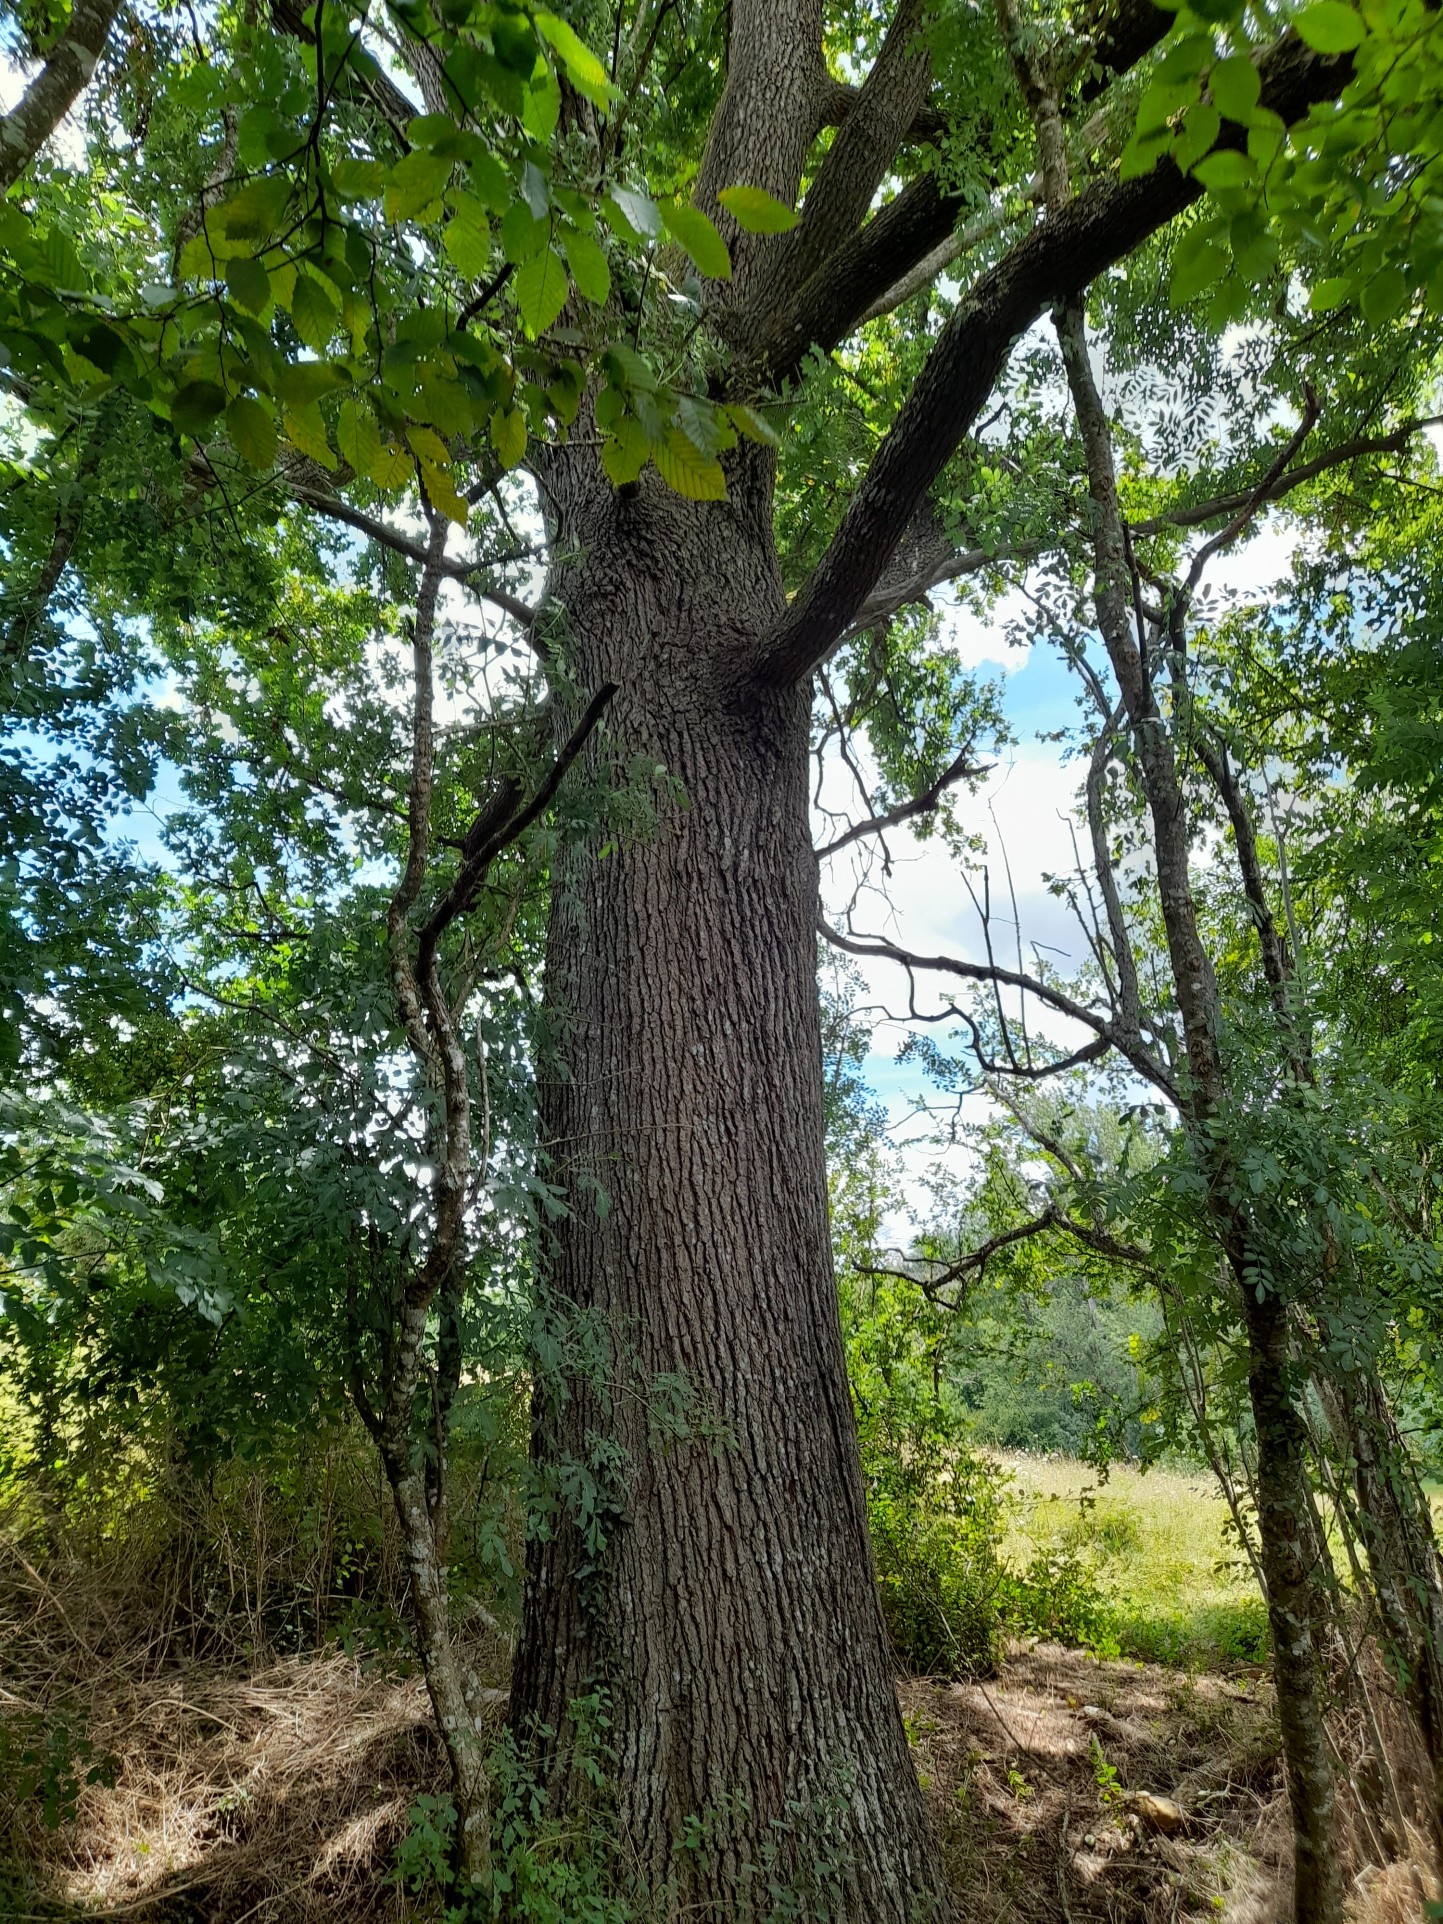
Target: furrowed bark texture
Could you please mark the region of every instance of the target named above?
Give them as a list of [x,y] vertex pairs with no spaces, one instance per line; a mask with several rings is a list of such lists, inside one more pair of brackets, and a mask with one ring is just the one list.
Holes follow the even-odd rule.
[[[572,667],[580,684],[619,683],[608,725],[627,749],[656,757],[686,790],[650,836],[607,855],[578,850],[557,875],[547,958],[549,998],[563,1024],[562,1067],[542,1087],[553,1174],[572,1212],[557,1226],[549,1280],[558,1316],[605,1332],[606,1363],[537,1382],[536,1451],[542,1473],[581,1463],[601,1482],[608,1540],[596,1555],[566,1507],[528,1556],[528,1609],[511,1692],[513,1724],[523,1736],[540,1723],[562,1734],[542,1749],[558,1806],[585,1792],[567,1779],[568,1706],[598,1687],[608,1691],[615,1755],[609,1767],[621,1846],[650,1891],[692,1916],[726,1921],[768,1913],[768,1877],[810,1885],[833,1839],[839,1848],[840,1917],[892,1921],[940,1914],[941,1875],[898,1713],[874,1584],[830,1253],[824,1175],[820,1040],[815,978],[816,875],[807,811],[808,690],[755,689],[739,672],[783,602],[771,541],[765,460],[747,451],[726,507],[689,504],[649,481],[615,496],[582,454],[548,478],[558,553],[580,553],[551,584],[568,615]],[[671,1437],[655,1418],[662,1378],[680,1379],[691,1437]],[[714,1827],[702,1851],[680,1846],[688,1819]]]

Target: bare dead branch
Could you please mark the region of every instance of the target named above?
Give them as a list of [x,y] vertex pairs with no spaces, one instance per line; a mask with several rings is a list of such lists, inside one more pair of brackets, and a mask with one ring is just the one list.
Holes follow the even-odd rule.
[[946,791],[960,781],[979,777],[989,772],[988,767],[975,765],[970,761],[970,748],[964,748],[930,786],[920,794],[854,826],[816,852],[820,861],[869,836],[878,834],[935,810]]

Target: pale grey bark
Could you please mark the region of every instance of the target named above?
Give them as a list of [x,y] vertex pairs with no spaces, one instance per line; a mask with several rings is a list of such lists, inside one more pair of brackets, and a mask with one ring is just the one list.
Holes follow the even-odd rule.
[[48,52],[43,66],[12,111],[0,119],[0,194],[10,187],[52,135],[91,78],[119,9],[119,0],[77,0],[66,28]]

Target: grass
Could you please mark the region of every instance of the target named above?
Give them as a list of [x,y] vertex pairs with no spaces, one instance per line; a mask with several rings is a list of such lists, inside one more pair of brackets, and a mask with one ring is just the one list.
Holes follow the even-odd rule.
[[1229,1510],[1207,1476],[1115,1466],[1105,1484],[1091,1467],[1074,1459],[1005,1453],[998,1458],[1009,1476],[1014,1508],[1002,1552],[1010,1565],[1023,1567],[1036,1557],[1079,1557],[1105,1602],[1110,1646],[1120,1655],[1192,1669],[1223,1668],[1266,1661],[1267,1631],[1265,1607],[1246,1559],[1229,1529]]

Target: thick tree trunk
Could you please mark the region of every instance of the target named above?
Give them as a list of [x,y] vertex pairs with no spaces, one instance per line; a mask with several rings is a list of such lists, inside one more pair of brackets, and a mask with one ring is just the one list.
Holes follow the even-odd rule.
[[1333,1436],[1346,1455],[1357,1504],[1357,1523],[1363,1540],[1390,1665],[1404,1690],[1433,1769],[1433,1819],[1439,1838],[1443,1840],[1443,1576],[1432,1518],[1382,1383],[1373,1369],[1363,1363],[1343,1375],[1318,1374],[1318,1384]]
[[604,1690],[611,1722],[610,1797],[621,1850],[656,1900],[719,1924],[771,1912],[769,1885],[793,1883],[811,1915],[895,1921],[941,1913],[941,1874],[899,1716],[874,1583],[828,1237],[815,947],[817,884],[808,823],[808,690],[756,692],[746,669],[782,600],[771,544],[765,473],[724,506],[687,504],[649,480],[624,493],[553,479],[558,551],[582,556],[552,579],[569,624],[568,663],[583,691],[607,679],[620,686],[608,721],[623,750],[656,758],[686,791],[645,838],[567,858],[556,879],[546,965],[562,1060],[542,1089],[553,1176],[567,1197],[548,1268],[552,1308],[593,1363],[537,1373],[535,1448],[539,1472],[563,1492],[550,1530],[529,1547],[524,1628],[512,1690],[513,1727],[539,1744],[558,1807],[583,1794],[566,1770],[571,1704]]

